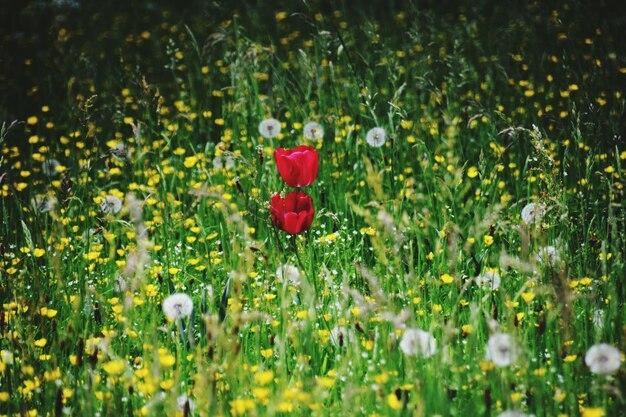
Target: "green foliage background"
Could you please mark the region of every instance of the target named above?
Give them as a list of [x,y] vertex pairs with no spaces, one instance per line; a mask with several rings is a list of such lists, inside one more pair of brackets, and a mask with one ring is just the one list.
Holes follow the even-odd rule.
[[[610,375],[593,375],[583,361],[588,348],[603,341],[625,352],[624,269],[625,54],[626,10],[617,2],[282,2],[140,2],[34,1],[0,5],[2,52],[0,79],[1,154],[0,329],[0,414],[5,415],[418,415],[497,415],[509,409],[539,416],[620,415],[626,381],[623,367]],[[287,192],[272,160],[274,148],[314,145],[321,155],[318,179],[308,189],[317,212],[311,230],[296,237],[285,236],[271,225],[267,203],[275,192]],[[497,331],[512,334],[521,353],[512,366],[498,368],[485,357],[487,339]],[[436,338],[437,352],[430,357],[404,355],[399,345],[406,328],[424,328]],[[167,320],[161,302],[174,292],[186,292],[194,300],[194,314],[183,320]],[[284,123],[280,137],[267,140],[258,133],[258,123],[269,116]],[[531,201],[546,208],[546,215],[534,225],[521,221],[521,209]],[[389,139],[383,148],[369,148],[364,134],[375,125],[385,128]],[[326,129],[322,142],[304,139],[301,126],[313,119]],[[482,289],[475,281],[489,271],[498,273],[503,282],[498,290]],[[99,204],[110,195],[123,200],[120,213],[104,213]],[[281,279],[276,269],[287,263],[300,269],[299,281]],[[553,245],[559,260],[550,266],[537,260],[538,251]],[[52,159],[60,165],[49,175],[44,171]]]

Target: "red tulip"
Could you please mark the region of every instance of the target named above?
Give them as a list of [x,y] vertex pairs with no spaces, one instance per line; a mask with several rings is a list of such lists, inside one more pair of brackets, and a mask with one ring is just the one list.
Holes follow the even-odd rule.
[[278,194],[274,195],[271,199],[271,204],[270,209],[272,220],[278,228],[290,234],[297,234],[308,230],[312,222],[314,214],[314,210],[311,197],[305,193],[300,191],[296,191],[288,193],[284,199]]
[[278,170],[283,180],[291,187],[304,187],[310,185],[316,178],[318,170],[318,153],[312,146],[300,145],[293,149],[276,148],[274,152],[274,156]]

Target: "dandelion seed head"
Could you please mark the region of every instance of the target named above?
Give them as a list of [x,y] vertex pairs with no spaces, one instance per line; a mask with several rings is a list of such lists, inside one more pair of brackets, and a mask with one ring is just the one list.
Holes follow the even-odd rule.
[[195,404],[193,400],[186,395],[182,395],[177,398],[177,408],[179,412],[183,412],[184,411],[186,406],[188,406],[188,411],[193,411],[195,408]]
[[12,352],[3,349],[3,350],[0,351],[0,360],[5,364],[13,364],[13,357],[14,359]]
[[278,136],[281,130],[281,125],[279,121],[272,118],[268,118],[261,121],[258,128],[261,135],[266,138],[272,138]]
[[514,339],[510,334],[500,333],[494,333],[489,339],[487,345],[487,359],[492,361],[496,366],[501,367],[509,366],[515,362],[519,354],[517,345]]
[[234,158],[230,156],[217,156],[213,158],[212,163],[213,167],[217,169],[224,169],[229,170],[233,168],[235,164]]
[[299,269],[293,265],[289,264],[285,264],[278,267],[276,271],[277,278],[282,282],[290,283],[296,286],[300,284],[301,276]]
[[118,143],[109,150],[111,156],[118,160],[123,162],[129,160],[131,156],[130,148],[126,145],[123,143]]
[[383,146],[386,140],[386,133],[384,129],[380,127],[376,127],[369,130],[366,135],[366,141],[370,146],[375,147],[379,147]]
[[621,365],[621,356],[620,352],[616,347],[603,343],[597,344],[589,348],[585,355],[585,362],[592,373],[599,374],[609,374],[619,369]]
[[432,334],[421,329],[414,329],[410,328],[405,331],[400,342],[400,350],[405,354],[409,356],[415,356],[420,355],[426,357],[426,358],[432,356],[436,351],[436,341]]
[[538,250],[537,255],[537,261],[541,264],[553,267],[557,265],[560,260],[560,258],[556,249],[554,246],[546,246]]
[[525,413],[518,411],[512,410],[508,410],[498,414],[498,417],[534,417],[534,415],[525,414]]
[[174,320],[187,317],[191,315],[193,308],[193,302],[191,298],[186,294],[182,293],[176,293],[167,297],[163,302],[162,307],[165,314],[170,319]]
[[499,288],[501,283],[501,279],[500,275],[496,272],[492,271],[485,271],[475,278],[475,281],[478,286],[484,290],[495,290]]
[[60,164],[58,160],[52,158],[43,162],[41,167],[42,171],[46,176],[50,177],[57,176],[59,173],[56,169]]
[[120,212],[122,208],[123,204],[122,199],[112,195],[108,195],[101,201],[100,205],[101,211],[106,214],[116,214]]
[[36,195],[31,201],[31,206],[35,212],[41,213],[45,213],[51,211],[56,207],[57,203],[57,199],[52,195]]
[[309,122],[304,126],[303,131],[304,137],[309,140],[319,140],[323,139],[324,133],[324,129],[319,123],[315,122]]
[[522,219],[524,223],[529,224],[536,224],[542,220],[546,212],[546,208],[544,204],[532,202],[523,207],[521,214]]

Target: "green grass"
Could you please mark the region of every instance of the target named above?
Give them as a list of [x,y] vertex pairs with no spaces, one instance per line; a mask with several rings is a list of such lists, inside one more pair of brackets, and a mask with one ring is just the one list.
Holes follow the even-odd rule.
[[[0,116],[4,122],[0,139],[1,244],[0,249],[0,416],[140,415],[497,416],[508,409],[538,416],[620,416],[626,382],[624,366],[606,376],[591,373],[584,354],[593,344],[606,343],[626,353],[624,163],[624,91],[626,68],[620,13],[582,2],[566,2],[554,7],[479,3],[452,7],[404,2],[358,4],[290,1],[280,7],[214,4],[179,10],[164,2],[56,7],[32,1],[1,14],[12,17],[1,30],[7,56],[2,62]],[[318,179],[304,190],[312,197],[316,213],[311,229],[293,238],[273,226],[269,212],[270,196],[291,191],[281,180],[272,156],[275,147],[315,146],[320,156]],[[511,365],[498,367],[486,356],[488,339],[497,332],[512,335],[519,354]],[[408,356],[400,346],[405,329],[422,328],[435,337],[435,354]],[[171,294],[183,292],[194,300],[192,315],[173,321],[165,316],[161,303]],[[268,140],[258,133],[258,123],[268,116],[282,121],[281,136]],[[546,214],[537,224],[525,225],[520,212],[530,202],[545,205]],[[317,121],[326,129],[323,141],[306,141],[301,130],[307,121]],[[385,146],[373,149],[365,142],[366,131],[383,126],[388,136]],[[502,285],[494,291],[477,285],[476,278],[489,271],[499,273]],[[299,268],[299,282],[278,279],[277,269],[286,263]],[[99,204],[111,194],[124,202],[120,213],[104,213]],[[560,259],[551,266],[537,260],[538,251],[553,245]],[[122,143],[131,157],[118,159],[111,150]],[[32,205],[43,198],[55,203],[47,211]],[[48,176],[44,162],[53,159],[61,164]],[[183,395],[192,400],[193,407],[178,406]]]

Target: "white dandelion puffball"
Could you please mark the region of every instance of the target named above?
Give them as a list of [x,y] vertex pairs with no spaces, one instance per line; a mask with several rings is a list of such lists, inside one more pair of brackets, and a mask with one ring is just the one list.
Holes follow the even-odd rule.
[[191,315],[193,308],[193,302],[191,298],[186,294],[182,293],[176,293],[167,297],[163,302],[162,307],[165,314],[170,319],[174,320],[187,317]]
[[58,171],[56,169],[60,164],[58,160],[54,159],[49,159],[43,162],[41,167],[42,171],[46,176],[51,177],[58,175]]
[[122,200],[112,195],[108,195],[100,202],[100,207],[103,213],[108,214],[116,214],[120,212],[122,208],[123,204]]
[[229,170],[233,168],[235,164],[234,158],[230,156],[217,156],[213,158],[212,163],[213,167],[217,169],[224,169]]
[[123,162],[129,160],[131,155],[130,150],[124,143],[119,143],[109,149],[111,156],[112,156],[116,159]]
[[546,208],[544,204],[538,203],[530,203],[523,207],[521,214],[522,219],[524,223],[529,224],[536,224],[542,220],[546,212]]
[[13,360],[14,358],[12,352],[11,352],[7,350],[1,350],[0,353],[0,360],[6,364],[10,365],[13,364]]
[[421,329],[407,329],[404,333],[400,342],[400,348],[403,353],[409,356],[415,356],[420,355],[426,357],[426,358],[432,356],[436,351],[436,341],[432,334]]
[[552,266],[552,267],[556,266],[560,259],[556,249],[554,246],[546,246],[538,250],[537,255],[537,261],[542,264],[548,266]]
[[282,282],[287,282],[296,285],[300,284],[300,280],[301,276],[298,268],[290,264],[285,264],[278,267],[276,271],[277,278]]
[[57,199],[52,195],[36,195],[31,201],[31,206],[36,212],[41,213],[45,213],[53,210],[57,204]]
[[495,290],[500,287],[501,281],[500,275],[496,272],[490,271],[486,271],[481,274],[475,278],[475,281],[478,286],[484,290]]
[[350,342],[354,339],[354,332],[350,329],[343,326],[335,326],[331,331],[330,337],[330,341],[334,346],[338,346],[340,347],[345,345]]
[[384,129],[380,127],[376,127],[369,130],[366,135],[366,142],[372,147],[379,147],[383,146],[386,140],[386,133]]
[[304,137],[309,140],[321,140],[324,135],[324,130],[322,126],[318,123],[314,122],[309,122],[304,126],[303,131]]
[[278,136],[281,130],[281,125],[279,121],[272,118],[268,118],[261,121],[259,125],[259,131],[262,136],[269,139]]
[[514,339],[510,334],[496,333],[489,338],[487,345],[487,359],[492,361],[496,366],[501,367],[509,366],[515,362],[518,356],[518,349]]
[[534,415],[525,414],[525,413],[518,411],[511,410],[507,410],[497,415],[499,416],[496,417],[534,417]]
[[186,395],[182,395],[177,398],[177,408],[179,412],[183,412],[184,411],[186,406],[188,405],[188,410],[192,412],[195,408],[195,404],[193,400]]
[[592,373],[601,374],[609,374],[619,369],[621,365],[621,355],[619,350],[615,347],[607,344],[602,343],[591,346],[585,355],[585,362]]

